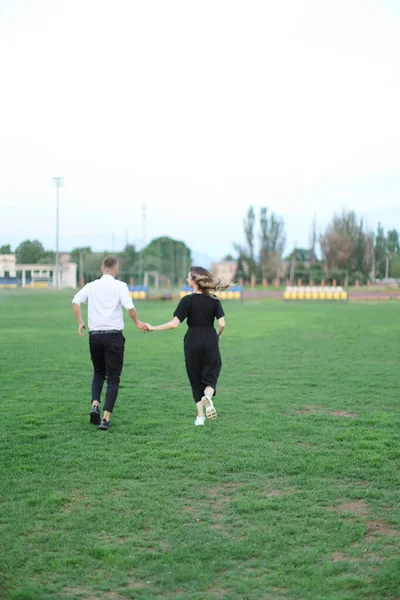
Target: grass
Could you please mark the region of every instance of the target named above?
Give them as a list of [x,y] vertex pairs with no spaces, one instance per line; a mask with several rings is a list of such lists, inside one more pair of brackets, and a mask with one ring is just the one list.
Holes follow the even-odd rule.
[[[0,598],[15,600],[78,599],[185,599],[313,600],[392,599],[400,597],[399,422],[399,309],[397,303],[291,304],[275,301],[224,303],[228,326],[221,343],[223,366],[216,402],[219,418],[200,429],[193,426],[195,411],[184,369],[182,342],[185,325],[172,332],[142,334],[126,319],[126,360],[111,432],[100,432],[88,422],[91,369],[87,339],[79,339],[70,303],[72,294],[36,291],[1,292],[1,387],[3,414],[0,436]],[[137,303],[139,317],[156,324],[170,319],[175,303]]]

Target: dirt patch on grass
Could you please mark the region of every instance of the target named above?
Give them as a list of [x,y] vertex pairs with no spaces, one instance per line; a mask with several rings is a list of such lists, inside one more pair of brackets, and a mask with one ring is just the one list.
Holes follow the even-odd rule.
[[285,490],[279,489],[274,489],[266,492],[266,497],[278,497],[292,495],[299,491],[294,488],[289,488]]
[[208,587],[208,593],[213,595],[214,597],[219,598],[229,598],[232,592],[232,590],[228,588],[224,588],[217,585],[219,584],[213,584]]
[[81,598],[84,600],[97,600],[101,599],[112,600],[126,600],[126,596],[121,595],[117,592],[108,592],[102,591],[96,592],[80,586],[74,587],[66,587],[61,593],[61,598]]
[[343,502],[337,506],[331,507],[327,507],[326,506],[327,510],[337,511],[343,513],[352,513],[356,514],[360,516],[366,516],[368,513],[368,506],[363,499],[357,501],[351,502],[352,501]]
[[227,527],[226,527],[221,523],[214,523],[212,524],[211,524],[210,528],[216,531],[218,531],[222,533],[227,535],[230,533]]
[[304,409],[300,409],[294,410],[292,412],[299,415],[308,414],[327,413],[333,416],[348,418],[356,418],[357,416],[356,414],[345,410],[338,410],[330,411],[327,407],[318,405],[307,405]]
[[330,558],[331,562],[339,562],[346,561],[348,560],[346,556],[341,552],[333,552]]
[[123,544],[132,540],[132,536],[122,536],[117,538],[117,542],[120,544]]
[[310,405],[308,407],[307,405],[304,409],[296,410],[292,411],[296,414],[314,414],[328,409],[325,408],[327,407]]
[[283,588],[274,588],[272,593],[267,593],[263,595],[260,599],[261,600],[287,600],[289,597]]
[[221,495],[221,494],[225,494],[226,490],[236,490],[240,488],[243,484],[240,482],[222,482],[224,483],[216,484],[207,491],[207,493],[210,498],[214,498]]
[[297,444],[299,447],[311,449],[315,449],[318,447],[310,443],[299,443]]
[[388,537],[394,537],[398,532],[391,527],[385,523],[381,521],[368,521],[367,524],[368,529],[365,538],[367,541],[371,541],[375,539],[375,534],[380,534],[384,535]]
[[60,510],[67,513],[74,512],[80,508],[89,506],[90,500],[88,496],[82,493],[81,489],[76,489],[65,502],[62,506]]
[[114,497],[118,497],[126,493],[127,492],[127,488],[116,488],[112,490],[111,489],[110,496]]
[[194,516],[197,516],[201,510],[202,510],[200,506],[185,505],[183,508],[183,510],[184,512]]
[[166,553],[170,550],[169,545],[167,541],[163,540],[161,541],[160,541],[158,546],[156,546],[150,547],[146,549],[148,552],[155,553]]
[[354,413],[348,412],[349,411],[340,410],[338,411],[330,411],[329,415],[330,414],[334,416],[338,416],[348,418],[355,418],[358,416]]
[[369,563],[374,562],[379,563],[384,562],[385,558],[375,553],[369,553],[364,550],[365,554],[361,557],[352,557],[345,554],[341,552],[333,552],[330,558],[331,562],[335,563],[336,562],[361,563]]
[[244,484],[237,482],[224,482],[220,484],[216,484],[207,490],[207,493],[210,499],[211,515],[214,520],[218,522],[222,520],[224,515],[223,514],[226,508],[230,503],[232,499],[232,493],[239,489]]

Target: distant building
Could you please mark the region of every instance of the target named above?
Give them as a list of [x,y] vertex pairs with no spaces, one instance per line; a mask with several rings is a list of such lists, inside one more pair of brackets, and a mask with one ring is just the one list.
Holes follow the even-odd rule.
[[[16,263],[15,254],[0,254],[0,286],[15,287],[19,286],[24,287],[40,287],[47,288],[55,287],[55,264],[20,264]],[[77,288],[77,264],[69,261],[70,257],[69,253],[60,253],[59,269],[60,277],[60,288]]]
[[228,282],[232,282],[235,278],[237,267],[237,261],[222,261],[218,262],[212,263],[211,267],[211,271],[215,276],[220,278]]

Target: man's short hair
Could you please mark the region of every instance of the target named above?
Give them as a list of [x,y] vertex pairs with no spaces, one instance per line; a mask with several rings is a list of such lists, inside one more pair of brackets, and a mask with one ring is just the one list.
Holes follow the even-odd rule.
[[118,259],[114,256],[110,255],[110,256],[105,257],[103,261],[102,266],[107,269],[112,269],[116,266],[118,265]]

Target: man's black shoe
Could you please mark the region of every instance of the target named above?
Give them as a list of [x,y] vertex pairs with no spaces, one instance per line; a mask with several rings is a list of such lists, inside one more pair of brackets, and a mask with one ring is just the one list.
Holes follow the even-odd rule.
[[112,426],[111,422],[109,421],[107,421],[103,418],[101,421],[101,422],[98,427],[99,429],[104,430],[109,430]]
[[91,410],[90,415],[90,423],[97,425],[99,425],[101,421],[100,416],[100,410],[98,406],[94,405]]

